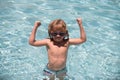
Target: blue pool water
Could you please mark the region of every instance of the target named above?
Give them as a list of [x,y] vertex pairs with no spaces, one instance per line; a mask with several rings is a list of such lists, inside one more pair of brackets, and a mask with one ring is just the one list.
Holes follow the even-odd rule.
[[79,37],[79,28],[76,21],[76,18],[81,17],[83,20],[83,25],[85,29],[87,35],[87,39],[86,43],[79,45],[75,46],[71,46],[68,52],[67,66],[68,70],[68,75],[75,78],[75,80],[120,80],[120,0],[50,0],[0,0],[0,80],[42,80],[43,76],[42,75],[42,70],[47,63],[47,52],[45,47],[34,47],[29,45],[28,43],[28,39],[32,29],[35,21],[40,20],[42,24],[37,33],[37,39],[43,39],[47,37],[48,37],[47,31],[47,27],[50,22],[51,21],[57,18],[61,18],[64,19],[67,24],[68,30],[69,30],[70,38],[74,38]]

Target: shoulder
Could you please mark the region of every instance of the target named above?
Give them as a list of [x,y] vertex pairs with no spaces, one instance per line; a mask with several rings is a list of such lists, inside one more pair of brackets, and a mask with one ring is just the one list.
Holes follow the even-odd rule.
[[42,40],[47,44],[50,42],[50,39],[48,38]]
[[50,44],[51,43],[51,39],[50,38],[47,38],[43,40],[48,44]]
[[49,44],[50,40],[51,39],[45,38],[47,39],[38,40],[36,41],[36,45],[39,46],[47,46]]
[[47,42],[50,42],[51,41],[50,38],[43,39]]

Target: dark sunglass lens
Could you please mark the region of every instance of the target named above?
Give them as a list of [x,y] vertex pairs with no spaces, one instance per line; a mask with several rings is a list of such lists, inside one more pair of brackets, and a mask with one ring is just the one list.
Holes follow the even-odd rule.
[[60,36],[64,36],[66,34],[64,33],[59,33]]
[[50,34],[53,36],[58,36],[56,35],[64,36],[66,34],[62,32],[56,33],[58,32],[55,32]]
[[57,36],[57,33],[52,33],[53,36]]

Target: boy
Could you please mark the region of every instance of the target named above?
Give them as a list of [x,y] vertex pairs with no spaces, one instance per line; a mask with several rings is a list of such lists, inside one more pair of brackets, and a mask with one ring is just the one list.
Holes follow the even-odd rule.
[[73,45],[80,44],[86,41],[86,35],[84,29],[82,25],[82,20],[83,19],[79,18],[77,20],[80,30],[80,36],[79,38],[69,39],[69,35],[67,29],[66,24],[63,20],[59,19],[57,19],[53,21],[49,24],[48,29],[49,37],[51,38],[47,38],[42,40],[35,40],[35,37],[37,29],[41,24],[39,21],[35,22],[34,27],[30,36],[29,40],[29,44],[31,44],[33,46],[45,46],[47,47],[48,57],[48,64],[47,64],[45,69],[43,70],[44,74],[50,77],[56,75],[54,76],[63,77],[65,76],[67,71],[66,66],[67,52],[70,45]]

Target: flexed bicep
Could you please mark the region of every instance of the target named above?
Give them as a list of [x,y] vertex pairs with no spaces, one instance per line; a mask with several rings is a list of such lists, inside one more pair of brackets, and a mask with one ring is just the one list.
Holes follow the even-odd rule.
[[33,46],[46,46],[48,41],[50,40],[48,39],[45,39],[41,40],[35,40],[34,42],[30,43],[29,44]]

